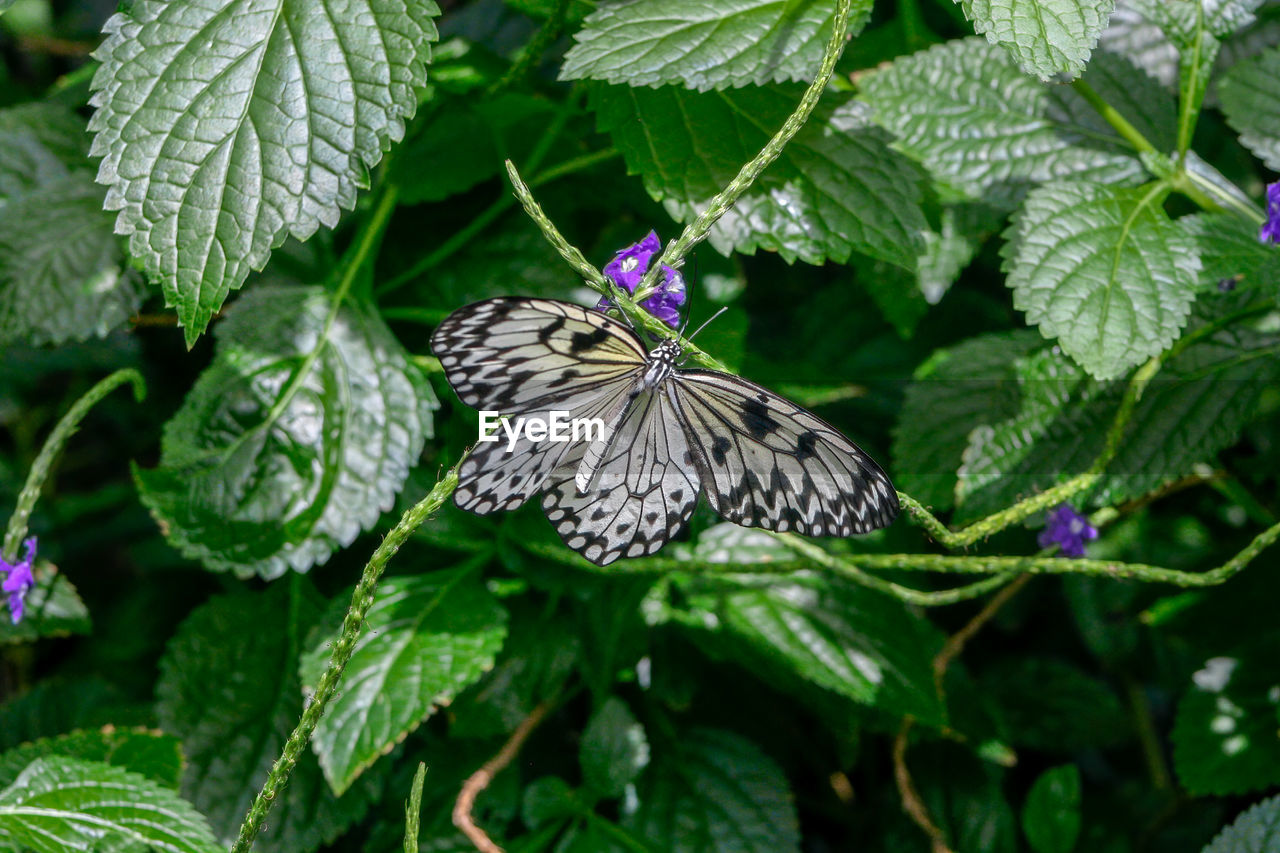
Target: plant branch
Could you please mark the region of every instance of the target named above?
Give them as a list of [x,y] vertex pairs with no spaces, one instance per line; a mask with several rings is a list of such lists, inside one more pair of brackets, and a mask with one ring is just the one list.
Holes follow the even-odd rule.
[[1071,87],[1089,103],[1109,125],[1137,151],[1141,153],[1155,154],[1159,153],[1153,144],[1118,111],[1106,101],[1082,78],[1077,78],[1071,82]]
[[404,513],[399,523],[389,531],[366,565],[356,586],[338,638],[333,645],[329,661],[318,683],[313,697],[271,769],[265,782],[248,811],[231,851],[235,853],[248,853],[261,829],[263,821],[287,783],[297,761],[319,722],[337,688],[343,672],[353,653],[367,613],[373,602],[378,582],[386,565],[413,532],[431,515],[439,509],[456,488],[459,468],[466,457],[465,452],[459,462],[442,477],[428,495]]
[[892,756],[895,782],[901,799],[904,812],[922,829],[929,838],[932,853],[953,853],[947,842],[945,834],[933,821],[927,808],[914,785],[905,758],[910,732],[915,722],[913,717],[905,716],[892,745]]
[[7,562],[12,563],[17,560],[19,548],[27,532],[30,516],[58,455],[91,409],[114,389],[127,382],[131,383],[135,401],[141,403],[146,397],[146,385],[140,373],[131,367],[114,372],[100,381],[76,401],[57,423],[34,461],[8,522],[0,555]]

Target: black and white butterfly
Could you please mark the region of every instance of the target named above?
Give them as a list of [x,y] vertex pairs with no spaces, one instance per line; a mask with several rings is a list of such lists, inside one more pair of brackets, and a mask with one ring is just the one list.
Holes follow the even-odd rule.
[[686,526],[701,490],[719,515],[740,525],[819,536],[848,536],[888,525],[899,512],[897,495],[887,476],[871,458],[822,419],[753,383],[718,371],[676,368],[682,352],[678,342],[666,340],[649,352],[635,332],[603,313],[565,302],[525,298],[495,298],[466,306],[447,316],[432,336],[432,346],[460,400],[472,407],[547,421],[553,410],[604,421],[604,434],[589,441],[531,441],[523,433],[510,450],[504,441],[479,444],[461,466],[454,500],[459,507],[481,514],[514,509],[541,491],[543,509],[567,545],[598,565],[654,553]]

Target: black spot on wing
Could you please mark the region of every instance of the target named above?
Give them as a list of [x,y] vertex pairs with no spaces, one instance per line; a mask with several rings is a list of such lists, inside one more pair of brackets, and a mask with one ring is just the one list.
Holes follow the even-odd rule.
[[538,335],[539,340],[545,344],[549,341],[551,337],[565,325],[566,321],[566,317],[560,316],[539,330]]
[[727,453],[732,446],[730,440],[722,435],[717,435],[712,443],[711,449],[713,458],[717,465],[725,466],[727,458]]
[[759,396],[742,400],[741,409],[743,420],[743,425],[754,440],[760,440],[767,435],[780,429],[780,423],[774,419],[761,397]]
[[799,435],[797,441],[797,447],[796,460],[802,461],[814,455],[818,439],[818,434],[811,430],[807,430]]
[[570,343],[571,352],[575,354],[595,347],[609,339],[610,333],[605,327],[599,327],[590,333],[576,332],[572,335]]

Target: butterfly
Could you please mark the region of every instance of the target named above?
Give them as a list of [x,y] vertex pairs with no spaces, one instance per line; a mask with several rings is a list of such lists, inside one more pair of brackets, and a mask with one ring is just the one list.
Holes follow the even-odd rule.
[[878,465],[840,432],[811,413],[752,382],[719,371],[679,368],[682,350],[678,342],[666,339],[650,352],[634,331],[603,313],[566,302],[533,298],[499,297],[468,305],[450,314],[435,330],[430,343],[457,395],[467,406],[547,421],[555,411],[602,422],[603,429],[574,441],[533,440],[526,431],[510,441],[481,442],[461,464],[454,499],[458,507],[483,515],[517,508],[540,492],[542,508],[566,544],[597,565],[652,554],[685,528],[702,491],[719,516],[741,525],[815,536],[848,536],[888,525],[900,511],[896,490]]

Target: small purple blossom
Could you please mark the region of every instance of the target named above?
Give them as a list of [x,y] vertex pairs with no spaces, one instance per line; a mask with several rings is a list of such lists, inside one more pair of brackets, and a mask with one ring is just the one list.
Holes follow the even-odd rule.
[[[605,266],[603,273],[619,286],[634,294],[655,255],[661,250],[661,244],[656,232],[651,231],[643,240],[617,252],[613,260]],[[679,308],[686,302],[686,286],[682,273],[664,264],[665,281],[659,282],[653,294],[642,302],[641,306],[651,314],[674,328],[680,324]],[[601,298],[595,309],[604,310],[613,305],[607,298]]]
[[1076,558],[1084,557],[1084,541],[1097,539],[1098,535],[1097,529],[1088,523],[1087,519],[1078,513],[1069,504],[1062,504],[1049,513],[1044,530],[1038,536],[1038,543],[1041,548],[1047,548],[1057,544],[1064,556]]
[[1266,220],[1259,231],[1259,241],[1266,243],[1280,243],[1280,182],[1275,182],[1268,185],[1266,192]]
[[17,564],[9,564],[0,556],[0,570],[5,576],[0,588],[4,593],[8,594],[8,605],[13,623],[17,624],[23,618],[26,594],[34,585],[33,568],[37,542],[36,537],[31,537],[24,541],[24,553],[22,558]]

